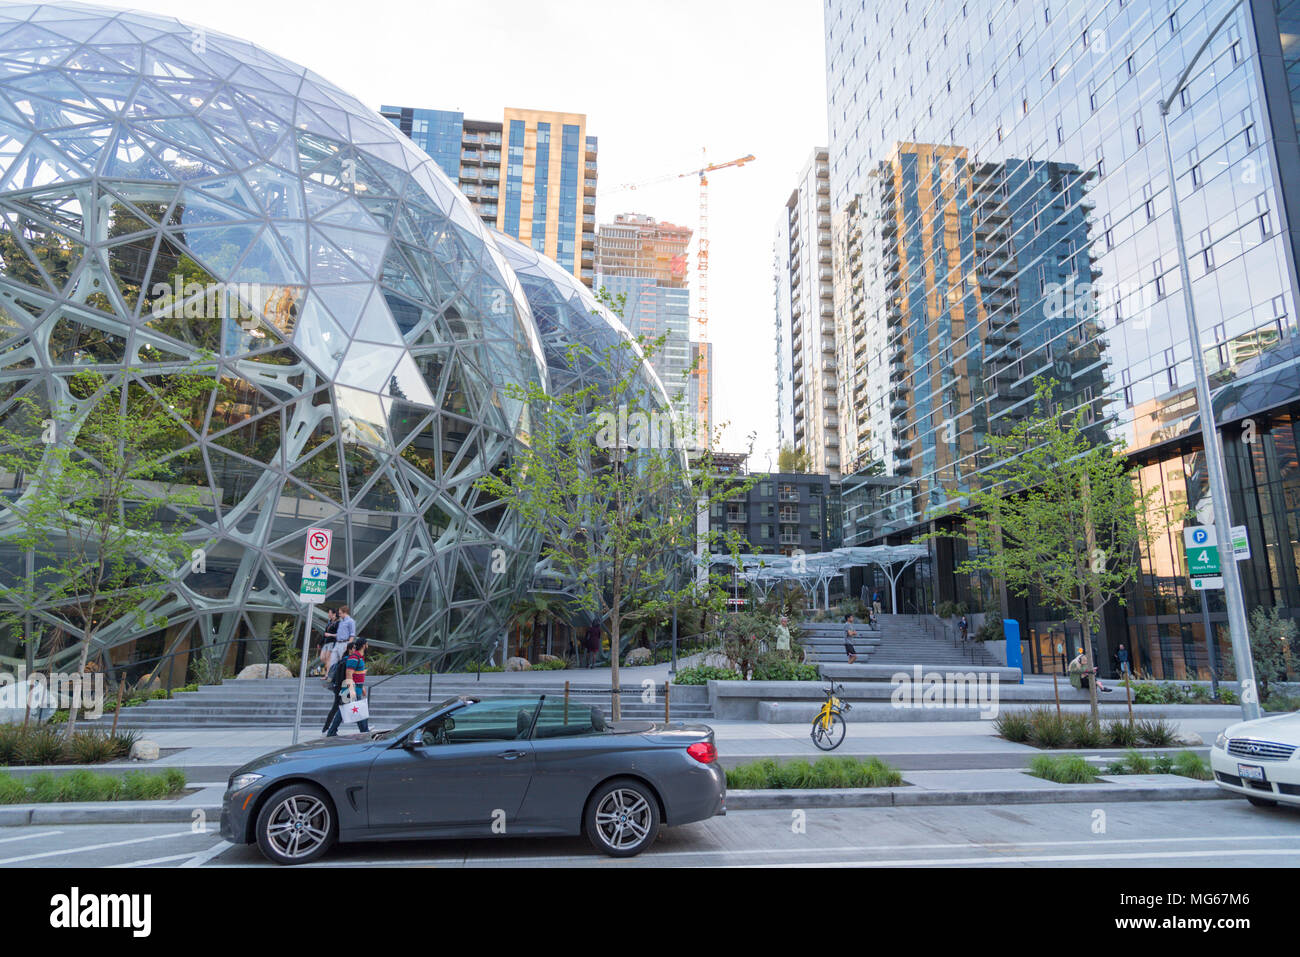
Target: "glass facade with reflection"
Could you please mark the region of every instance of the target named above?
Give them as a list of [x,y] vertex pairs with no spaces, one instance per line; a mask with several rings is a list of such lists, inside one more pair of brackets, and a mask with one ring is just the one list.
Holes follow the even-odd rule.
[[[1206,675],[1207,651],[1198,595],[1190,590],[1181,549],[1181,520],[1207,511],[1188,342],[1158,104],[1232,2],[1139,3],[1134,0],[1035,3],[826,0],[824,7],[844,473],[863,475],[861,502],[844,495],[853,544],[910,541],[980,478],[985,435],[1024,413],[1036,377],[1056,379],[1067,406],[1087,408],[1095,424],[1123,442],[1149,484],[1168,502],[1187,503],[1166,537],[1149,554],[1126,608],[1111,608],[1096,651],[1104,668],[1122,640],[1140,669],[1162,676]],[[1200,333],[1231,474],[1234,521],[1249,527],[1253,558],[1243,566],[1249,603],[1300,613],[1300,472],[1295,461],[1293,424],[1300,400],[1295,225],[1300,212],[1300,163],[1292,89],[1297,87],[1294,4],[1266,0],[1241,7],[1211,43],[1169,113],[1169,133]],[[999,596],[986,584],[953,577],[963,544],[936,546],[934,574],[918,579],[906,600],[918,611],[951,597],[1005,610],[1029,625],[1032,658],[1066,634],[1072,646],[1082,639],[1035,602]],[[1209,593],[1221,648],[1227,643],[1221,593]]]
[[[172,651],[251,648],[239,639],[266,639],[275,623],[296,619],[305,530],[316,525],[334,530],[327,602],[351,604],[361,632],[384,649],[433,652],[439,664],[482,655],[500,636],[506,610],[530,582],[538,544],[509,511],[474,488],[477,478],[502,465],[526,437],[531,411],[506,393],[508,384],[549,381],[541,341],[520,283],[473,209],[441,170],[391,124],[315,74],[241,40],[149,15],[45,5],[0,8],[0,418],[25,394],[47,408],[72,401],[69,379],[92,368],[113,384],[137,386],[202,360],[221,380],[209,403],[173,413],[190,440],[168,459],[174,484],[194,489],[196,504],[176,516],[188,540],[207,545],[206,567],[185,573],[155,612],[168,616],[165,630],[141,636],[132,619],[103,623],[96,648],[121,662]],[[28,487],[21,475],[4,475],[0,530],[0,593],[23,570],[22,556],[4,544]],[[35,613],[44,656],[72,626],[53,605]],[[22,654],[17,633],[0,634],[0,662],[10,668]]]

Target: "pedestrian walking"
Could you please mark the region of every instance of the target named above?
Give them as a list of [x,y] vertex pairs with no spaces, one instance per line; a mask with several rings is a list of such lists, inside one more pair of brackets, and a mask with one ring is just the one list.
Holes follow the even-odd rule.
[[856,638],[858,633],[854,627],[854,616],[850,615],[846,617],[845,638],[845,649],[849,664],[855,663],[857,659],[855,647],[852,640]]
[[356,621],[350,615],[350,606],[342,605],[339,609],[339,618],[335,634],[335,642],[333,648],[333,655],[326,669],[327,681],[330,668],[342,658],[347,651],[350,643],[355,639],[357,631]]
[[[343,665],[346,657],[346,653],[351,651],[350,646],[339,660],[327,670],[325,681],[326,686],[333,696],[331,707],[326,716],[322,728],[322,733],[327,735],[339,712],[341,701],[340,695],[343,691],[343,684],[346,678],[346,671]],[[332,648],[330,654],[333,658]]]
[[596,659],[601,650],[601,630],[599,622],[594,618],[588,627],[586,635],[586,645],[588,656],[586,667],[589,669],[593,667]]
[[966,615],[964,613],[960,619],[958,625],[960,638],[962,642],[966,641],[968,636],[969,624]]
[[1123,644],[1119,644],[1117,652],[1117,659],[1121,675],[1127,675],[1129,672],[1129,655],[1127,650]]
[[333,648],[336,641],[336,636],[339,620],[337,609],[331,608],[327,610],[327,621],[323,630],[317,656],[321,664],[320,676],[327,677],[332,662]]
[[[332,720],[325,736],[335,736],[342,719],[343,698],[350,690],[357,701],[366,698],[365,679],[365,655],[368,643],[366,638],[358,638],[353,641],[342,662],[342,669],[344,673],[340,696],[335,699],[339,701],[339,709],[334,712]],[[363,733],[369,733],[369,720],[363,720],[358,723],[358,730]]]

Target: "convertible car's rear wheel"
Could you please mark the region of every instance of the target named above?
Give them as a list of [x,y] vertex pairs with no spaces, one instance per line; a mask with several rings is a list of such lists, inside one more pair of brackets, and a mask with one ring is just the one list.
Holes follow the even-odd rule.
[[611,856],[620,857],[634,856],[655,841],[661,828],[660,814],[656,797],[643,783],[630,779],[616,779],[605,784],[593,794],[587,805],[584,824],[588,839],[596,848]]
[[298,783],[289,785],[271,795],[259,812],[256,825],[257,844],[265,857],[277,864],[304,864],[318,859],[332,847],[337,838],[337,825],[330,802],[325,793],[313,785]]

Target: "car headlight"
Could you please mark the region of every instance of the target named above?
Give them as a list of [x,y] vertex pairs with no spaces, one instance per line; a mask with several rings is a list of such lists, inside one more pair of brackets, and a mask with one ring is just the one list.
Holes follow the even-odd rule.
[[238,791],[250,786],[259,780],[263,778],[263,775],[255,773],[248,773],[234,776],[230,781],[229,788],[233,791]]
[[1220,732],[1215,740],[1214,747],[1218,749],[1226,749],[1228,738],[1224,732]]

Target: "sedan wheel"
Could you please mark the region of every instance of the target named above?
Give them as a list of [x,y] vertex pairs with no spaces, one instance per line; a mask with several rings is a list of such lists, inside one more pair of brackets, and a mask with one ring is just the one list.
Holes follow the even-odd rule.
[[656,839],[660,830],[660,818],[657,799],[643,783],[629,779],[620,779],[608,783],[597,790],[587,804],[585,828],[589,841],[600,850],[614,857],[629,857],[637,854]]
[[258,814],[256,829],[258,846],[267,859],[279,864],[303,864],[316,860],[332,847],[336,839],[336,826],[329,800],[321,790],[309,784],[294,784],[272,794]]

